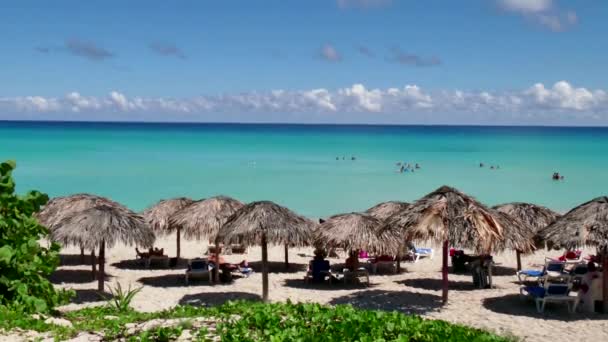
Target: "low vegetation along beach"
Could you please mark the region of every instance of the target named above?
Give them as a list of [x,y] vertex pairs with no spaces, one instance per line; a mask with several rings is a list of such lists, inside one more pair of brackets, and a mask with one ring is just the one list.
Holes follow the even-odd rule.
[[[516,274],[519,261],[523,269],[543,269],[547,257],[561,257],[563,250],[535,249],[533,242],[523,243],[534,236],[532,226],[507,218],[456,190],[444,186],[413,204],[389,202],[362,213],[326,218],[321,226],[271,202],[244,204],[222,196],[200,201],[179,200],[156,206],[154,218],[164,220],[152,222],[149,210],[142,216],[110,200],[88,194],[51,199],[36,191],[19,197],[14,194],[13,163],[2,163],[0,183],[0,223],[3,230],[0,263],[3,271],[0,280],[0,340],[67,340],[90,341],[113,340],[153,341],[187,340],[210,341],[541,341],[604,340],[608,335],[608,321],[605,315],[580,309],[570,313],[576,293],[571,293],[572,303],[549,303],[540,314],[532,299],[520,295],[522,286]],[[492,215],[495,220],[481,222],[483,218],[452,219],[452,227],[462,229],[459,247],[449,238],[450,254],[471,257],[467,270],[459,274],[454,260],[449,275],[449,300],[443,296],[442,246],[430,237],[422,240],[409,239],[409,252],[398,246],[400,263],[382,259],[381,252],[391,250],[391,241],[412,235],[412,230],[392,229],[391,223],[422,225],[411,220],[421,218],[430,230],[429,212],[411,213],[421,207],[447,202],[453,212],[459,210],[463,200],[471,215]],[[485,284],[487,273],[476,273],[475,260],[487,260],[473,256],[482,242],[492,248],[491,284]],[[219,259],[220,271],[215,275],[212,267],[198,280],[193,259],[214,266]],[[591,247],[578,249],[579,257],[597,255],[589,232],[583,242]],[[205,228],[195,234],[185,218],[194,205],[202,216],[191,216],[189,222]],[[314,266],[319,259],[331,266],[327,273],[315,273]],[[303,241],[307,231],[289,230],[288,225],[311,229],[310,242]],[[349,250],[358,257],[353,272],[349,274]],[[550,227],[536,235],[554,239]],[[590,204],[599,212],[604,202],[599,198]],[[479,234],[479,242],[461,240],[470,235]],[[517,226],[517,234],[507,232],[506,224]],[[314,233],[317,228],[331,230],[325,236]],[[49,230],[38,224],[37,219],[48,224]],[[225,246],[220,250],[215,248],[216,243]]]

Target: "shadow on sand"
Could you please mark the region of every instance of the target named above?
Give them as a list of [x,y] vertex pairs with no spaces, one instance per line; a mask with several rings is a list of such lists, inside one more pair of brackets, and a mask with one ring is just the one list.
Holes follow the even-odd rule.
[[167,268],[167,264],[159,261],[150,263],[150,268],[146,268],[143,261],[139,259],[130,259],[126,260],[122,260],[118,262],[113,263],[110,265],[119,269],[128,270],[145,270],[149,269],[154,270],[165,269],[186,269],[188,264],[188,260],[184,259],[180,259],[174,267],[168,266]]
[[487,309],[494,312],[510,315],[532,317],[547,320],[569,321],[588,320],[604,320],[608,317],[602,314],[584,313],[569,313],[566,305],[558,303],[547,303],[545,309],[544,313],[538,313],[535,304],[532,300],[525,298],[521,298],[519,294],[510,294],[504,296],[488,298],[484,299],[482,305]]
[[370,290],[366,290],[333,299],[330,304],[334,305],[341,304],[350,304],[357,308],[379,310],[390,311],[394,310],[410,314],[422,314],[438,310],[441,306],[441,297],[436,295],[403,291]]
[[[163,287],[167,288],[176,287],[183,287],[206,286],[218,286],[225,285],[231,283],[210,283],[208,277],[190,279],[187,285],[185,281],[185,276],[182,272],[178,274],[168,274],[156,276],[147,277],[143,277],[137,280],[142,284],[147,286],[158,287]],[[242,276],[237,275],[233,274],[233,281],[242,278]]]
[[[80,284],[93,282],[97,280],[96,275],[94,278],[91,270],[87,270],[81,269],[77,270],[65,269],[60,269],[52,273],[49,277],[49,281],[55,284],[68,283],[73,283]],[[107,280],[112,277],[106,272],[104,279]]]
[[243,292],[210,292],[208,293],[203,293],[186,295],[181,298],[179,302],[180,305],[205,306],[212,306],[221,305],[228,301],[241,300],[246,300],[257,301],[262,300],[260,296],[255,294]]
[[[292,273],[305,272],[308,266],[305,264],[290,263],[288,269],[285,269],[285,265],[284,262],[268,261],[268,267],[269,273]],[[255,272],[262,273],[262,265],[261,261],[256,261],[254,262],[249,262],[249,266],[253,268]]]
[[91,289],[78,289],[74,290],[76,294],[70,301],[71,303],[80,304],[86,303],[103,302],[108,300],[113,296],[107,292],[100,293],[99,291]]
[[59,256],[60,262],[60,266],[71,266],[90,265],[92,264],[90,255],[84,255],[84,259],[83,257],[82,259],[80,254],[60,254]]
[[[442,290],[442,279],[426,278],[417,278],[413,279],[408,279],[400,281],[396,281],[396,283],[415,288],[427,290],[431,290],[438,291]],[[449,290],[456,290],[467,291],[479,289],[474,286],[473,281],[461,281],[449,280]]]
[[365,283],[356,283],[358,282],[351,283],[335,282],[331,284],[327,282],[321,283],[314,282],[306,283],[304,279],[286,279],[283,284],[288,287],[301,289],[308,290],[324,290],[331,291],[347,289],[368,289],[374,287],[378,285],[372,283],[368,286],[365,285]]

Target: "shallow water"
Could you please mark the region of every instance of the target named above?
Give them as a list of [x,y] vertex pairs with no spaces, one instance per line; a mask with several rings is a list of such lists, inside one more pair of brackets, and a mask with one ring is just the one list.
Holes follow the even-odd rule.
[[[138,211],[160,199],[176,196],[199,198],[223,194],[247,201],[270,199],[311,217],[320,217],[342,212],[363,210],[381,201],[392,200],[412,201],[444,184],[454,186],[490,205],[511,201],[530,201],[563,211],[594,197],[608,194],[608,128],[423,126],[267,125],[199,124],[71,123],[26,122],[0,122],[0,160],[15,159],[19,165],[16,174],[19,192],[36,189],[55,196],[81,192],[90,192],[110,197]],[[403,161],[422,165],[416,172],[398,173],[396,163]],[[551,176],[556,170],[566,177],[564,181],[552,181]],[[491,170],[490,165],[499,165],[501,169]],[[480,161],[487,165],[480,169]]]

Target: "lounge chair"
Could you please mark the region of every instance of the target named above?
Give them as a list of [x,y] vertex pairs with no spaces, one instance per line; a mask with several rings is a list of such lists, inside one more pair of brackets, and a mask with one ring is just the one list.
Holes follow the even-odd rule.
[[415,247],[411,252],[413,255],[413,262],[418,262],[421,258],[425,257],[429,257],[429,259],[433,259],[434,252],[432,248],[417,248]]
[[552,259],[546,259],[545,265],[542,270],[522,270],[517,272],[517,276],[520,283],[522,283],[528,280],[528,278],[534,278],[540,280],[546,277],[560,277],[564,275],[565,262],[560,261],[556,261]]
[[344,282],[345,283],[357,281],[360,281],[360,279],[364,279],[366,286],[369,286],[370,283],[369,278],[369,274],[368,270],[364,267],[359,267],[359,268],[353,271],[346,269],[344,269],[341,275],[342,278]]
[[378,270],[384,270],[388,269],[389,273],[397,273],[397,262],[394,257],[384,255],[367,261],[370,263],[371,269],[371,274],[377,274]]
[[573,307],[576,307],[577,297],[569,295],[572,285],[571,281],[569,279],[564,283],[554,283],[550,281],[545,282],[544,286],[524,286],[520,288],[520,295],[523,298],[528,297],[534,300],[536,305],[537,310],[539,313],[543,313],[545,308],[546,303],[550,302],[567,304],[569,312],[573,312]]
[[185,283],[187,284],[189,283],[189,279],[194,278],[202,278],[207,277],[210,284],[212,281],[212,276],[211,269],[210,265],[207,260],[198,258],[191,260],[188,264],[188,268],[185,274]]

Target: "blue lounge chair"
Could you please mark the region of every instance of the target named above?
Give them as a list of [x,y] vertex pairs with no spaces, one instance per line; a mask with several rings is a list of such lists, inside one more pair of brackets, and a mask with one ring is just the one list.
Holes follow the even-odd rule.
[[542,270],[522,270],[517,272],[517,276],[520,283],[522,283],[528,280],[528,278],[535,278],[539,280],[546,276],[553,277],[558,277],[563,275],[564,271],[565,263],[560,261],[556,261],[549,259],[546,263]]
[[567,304],[569,312],[572,312],[572,305],[574,305],[578,297],[570,296],[570,292],[572,284],[570,281],[563,283],[552,283],[547,281],[544,286],[525,286],[520,289],[520,295],[523,297],[527,297],[532,298],[535,302],[538,313],[543,313],[547,302],[563,303]]

